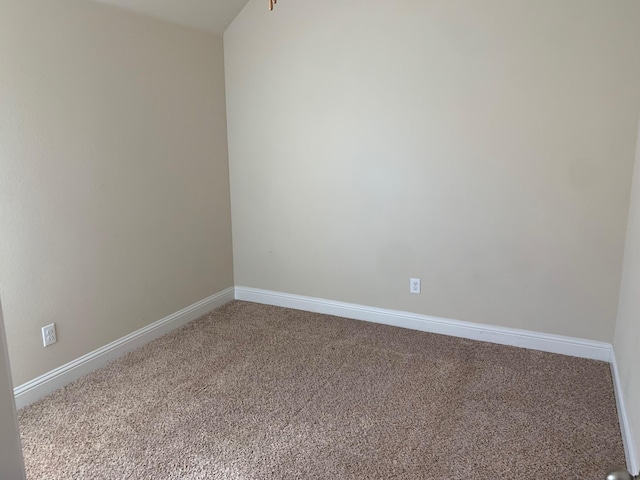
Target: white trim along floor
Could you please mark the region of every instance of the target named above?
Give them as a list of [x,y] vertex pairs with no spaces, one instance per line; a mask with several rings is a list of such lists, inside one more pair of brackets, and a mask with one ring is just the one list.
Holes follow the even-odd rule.
[[26,406],[88,373],[105,365],[123,354],[138,348],[234,299],[330,315],[446,335],[602,361],[610,363],[623,441],[629,470],[638,473],[639,466],[634,447],[635,443],[631,432],[612,345],[607,343],[577,338],[441,318],[406,312],[385,309],[259,289],[238,286],[228,288],[130,334],[103,347],[51,371],[14,389],[17,409]]

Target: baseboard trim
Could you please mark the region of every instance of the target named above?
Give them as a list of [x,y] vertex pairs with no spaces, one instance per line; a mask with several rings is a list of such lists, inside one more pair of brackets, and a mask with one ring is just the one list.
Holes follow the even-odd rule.
[[204,299],[115,341],[15,388],[14,393],[17,410],[25,407],[86,374],[103,366],[119,357],[148,343],[233,300],[235,288],[231,287]]
[[235,290],[235,299],[337,316],[440,334],[560,354],[609,362],[611,358],[612,346],[608,343],[550,334],[435,317],[400,311],[384,309],[291,294],[238,286]]
[[637,453],[634,436],[630,424],[625,403],[623,391],[616,360],[615,351],[612,351],[611,359],[610,363],[616,401],[619,421],[625,453],[627,461],[627,469],[635,475],[640,474],[640,465]]
[[181,310],[15,388],[14,395],[17,409],[25,407],[86,374],[107,364],[122,355],[140,347],[235,299],[240,300],[331,315],[433,333],[597,360],[610,362],[614,389],[628,470],[637,475],[640,471],[640,464],[636,453],[635,444],[628,417],[615,356],[612,346],[608,343],[531,331],[428,316],[414,313],[386,309],[246,287],[239,286],[229,288],[193,304]]

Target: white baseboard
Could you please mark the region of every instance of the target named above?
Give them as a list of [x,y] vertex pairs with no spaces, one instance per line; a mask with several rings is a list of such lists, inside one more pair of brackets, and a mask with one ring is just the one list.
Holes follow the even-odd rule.
[[457,337],[519,347],[572,356],[609,362],[611,357],[612,348],[611,344],[595,341],[510,328],[435,317],[400,311],[390,310],[322,299],[244,287],[236,287],[235,299],[343,317]]
[[523,330],[427,316],[413,313],[376,308],[360,305],[244,287],[235,287],[235,299],[337,316],[446,335],[578,357],[610,362],[622,436],[629,471],[638,474],[639,465],[634,442],[628,419],[613,349],[611,344],[595,341]]
[[21,409],[84,375],[101,367],[122,355],[138,348],[235,299],[349,318],[439,334],[591,359],[610,362],[628,470],[637,474],[640,468],[626,410],[613,347],[608,343],[523,330],[434,317],[407,312],[376,308],[361,305],[245,287],[231,287],[185,308],[154,323],[49,372],[14,389],[16,408]]
[[84,375],[101,367],[122,355],[144,345],[233,300],[234,296],[234,287],[225,290],[213,295],[134,332],[111,343],[15,388],[14,392],[16,408],[20,409],[38,400]]
[[623,390],[618,370],[615,352],[612,352],[611,363],[610,363],[615,395],[620,426],[627,462],[627,469],[635,475],[640,474],[640,465],[635,444],[634,436],[630,424],[625,403]]

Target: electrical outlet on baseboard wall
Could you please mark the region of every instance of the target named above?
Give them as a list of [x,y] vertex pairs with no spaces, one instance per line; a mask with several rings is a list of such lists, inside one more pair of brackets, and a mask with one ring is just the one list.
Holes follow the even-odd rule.
[[57,337],[56,332],[55,323],[54,323],[41,328],[42,334],[43,346],[46,347],[52,344],[57,342]]
[[420,294],[421,292],[421,279],[419,278],[410,278],[410,293],[413,294]]

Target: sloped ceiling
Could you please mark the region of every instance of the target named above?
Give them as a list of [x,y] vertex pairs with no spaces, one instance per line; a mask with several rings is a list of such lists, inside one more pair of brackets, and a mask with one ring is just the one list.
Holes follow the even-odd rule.
[[205,30],[216,33],[223,33],[229,25],[249,0],[93,0],[98,2],[108,4],[172,22]]

